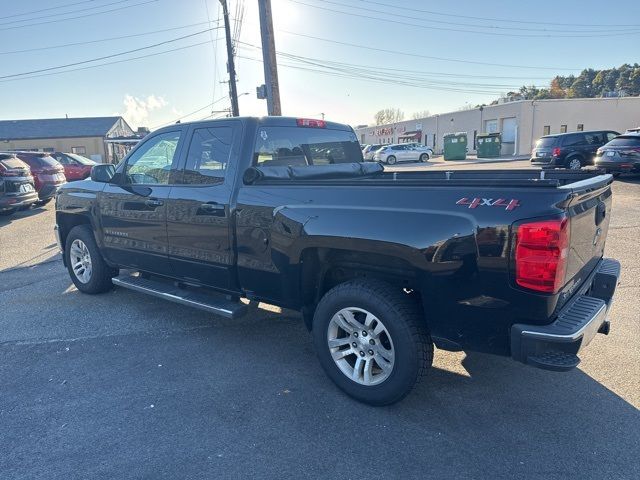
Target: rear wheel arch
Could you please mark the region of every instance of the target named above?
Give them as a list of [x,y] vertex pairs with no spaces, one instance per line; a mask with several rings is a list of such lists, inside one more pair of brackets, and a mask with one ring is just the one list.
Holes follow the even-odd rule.
[[303,316],[307,327],[311,330],[313,313],[318,303],[326,293],[336,286],[349,281],[367,279],[384,282],[393,286],[395,290],[412,292],[417,301],[421,302],[420,288],[422,280],[418,271],[402,258],[374,253],[342,249],[317,247],[319,248],[308,248],[302,251],[300,259],[301,266],[300,291],[303,308]]

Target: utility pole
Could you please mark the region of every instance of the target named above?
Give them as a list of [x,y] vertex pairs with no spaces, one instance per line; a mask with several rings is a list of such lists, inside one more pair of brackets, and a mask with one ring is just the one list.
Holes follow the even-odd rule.
[[236,85],[236,75],[234,61],[234,55],[232,42],[231,38],[228,9],[226,0],[219,0],[222,6],[225,26],[226,41],[228,60],[227,64],[229,76],[229,91],[231,103],[231,110],[232,116],[236,117],[239,116],[239,112],[238,99]]
[[268,115],[281,116],[281,109],[275,45],[272,17],[271,0],[258,0],[260,21],[263,61],[265,80]]

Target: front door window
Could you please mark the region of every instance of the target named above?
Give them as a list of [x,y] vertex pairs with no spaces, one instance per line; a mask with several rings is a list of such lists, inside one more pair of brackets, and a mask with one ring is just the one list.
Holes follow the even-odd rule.
[[127,161],[124,172],[125,182],[133,184],[144,184],[148,185],[159,184],[168,184],[171,171],[172,164],[180,138],[180,132],[167,132],[158,135],[144,143],[139,149],[135,151]]

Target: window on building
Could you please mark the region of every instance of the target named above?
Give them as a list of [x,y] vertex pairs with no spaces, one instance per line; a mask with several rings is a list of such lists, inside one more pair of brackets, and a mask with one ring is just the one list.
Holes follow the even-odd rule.
[[561,125],[560,128],[560,133],[566,133],[567,131],[567,125]]
[[87,154],[86,153],[86,147],[82,146],[76,146],[71,148],[72,152],[73,153],[83,155]]
[[543,128],[543,135],[549,135],[550,133],[550,127],[549,125],[545,125]]
[[582,124],[578,124],[577,127],[577,131],[584,131],[584,125]]

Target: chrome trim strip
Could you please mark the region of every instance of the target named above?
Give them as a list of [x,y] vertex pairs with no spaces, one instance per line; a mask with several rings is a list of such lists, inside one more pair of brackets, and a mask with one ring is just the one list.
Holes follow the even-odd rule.
[[561,339],[563,340],[574,341],[581,337],[588,328],[603,315],[606,317],[602,321],[606,320],[607,304],[603,302],[603,304],[593,317],[582,327],[574,333],[565,335],[531,331],[522,331],[520,335],[530,337],[547,338],[553,340]]
[[154,296],[190,306],[201,308],[208,311],[217,312],[227,315],[233,315],[232,311],[222,308],[188,299],[180,296],[133,284],[128,282],[124,279],[120,279],[116,277],[112,279],[112,283],[117,285],[144,293],[150,294]]

